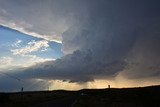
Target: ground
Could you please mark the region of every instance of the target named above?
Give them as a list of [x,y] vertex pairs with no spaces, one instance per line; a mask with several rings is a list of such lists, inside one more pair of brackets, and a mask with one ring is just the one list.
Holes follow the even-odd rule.
[[77,91],[66,91],[62,90],[52,91],[30,92],[7,93],[0,93],[0,107],[160,107],[160,86],[149,86],[151,87],[135,88],[126,88],[118,89],[114,88],[106,89],[85,89]]

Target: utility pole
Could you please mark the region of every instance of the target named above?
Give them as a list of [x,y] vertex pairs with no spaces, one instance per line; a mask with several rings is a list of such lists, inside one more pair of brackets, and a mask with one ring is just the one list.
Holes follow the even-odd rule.
[[23,86],[21,89],[21,92],[23,92]]

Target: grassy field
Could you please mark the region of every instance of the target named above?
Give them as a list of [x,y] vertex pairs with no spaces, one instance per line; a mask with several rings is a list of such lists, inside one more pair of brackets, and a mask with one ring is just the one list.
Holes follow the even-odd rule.
[[61,90],[53,91],[30,92],[16,93],[0,93],[0,107],[31,107],[38,104],[48,102],[53,102],[55,103],[52,103],[57,105],[51,107],[60,107],[56,102],[67,103],[71,97],[73,101],[72,101],[70,106],[75,107],[160,107],[160,86],[150,86],[152,87],[135,88],[131,88],[113,89],[115,88],[107,89],[85,89],[77,91],[65,91]]

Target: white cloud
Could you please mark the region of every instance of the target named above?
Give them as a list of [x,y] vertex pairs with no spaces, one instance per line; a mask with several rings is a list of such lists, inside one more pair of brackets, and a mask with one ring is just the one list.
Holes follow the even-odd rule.
[[[23,67],[27,67],[35,65],[35,64],[44,62],[49,61],[55,61],[55,59],[49,58],[45,58],[39,57],[35,55],[22,55],[23,59],[27,59],[28,60],[22,63],[19,63],[18,66]],[[16,66],[16,65],[15,64],[15,66]]]
[[58,43],[62,43],[62,37],[59,35],[53,34],[55,35],[49,36],[51,35],[45,35],[39,34],[35,32],[28,31],[23,27],[26,26],[33,26],[31,25],[27,25],[27,24],[22,26],[21,24],[21,26],[16,24],[13,22],[5,22],[5,21],[0,19],[0,25],[11,28],[12,29],[16,30],[25,34],[39,38],[42,38],[48,41],[53,41]]
[[37,41],[33,40],[30,42],[29,42],[27,46],[21,48],[13,49],[10,51],[13,52],[14,55],[23,55],[33,52],[40,50],[43,51],[45,50],[46,51],[49,46],[48,41],[44,40]]
[[24,42],[22,40],[18,39],[17,38],[16,43],[15,41],[12,45],[12,47],[19,48],[21,43]]
[[0,57],[0,68],[1,68],[11,65],[11,64],[13,60],[11,57]]
[[20,45],[22,42],[22,40],[17,39],[17,41],[12,45],[13,49],[11,49],[11,51],[13,54],[14,55],[20,56],[19,57],[20,59],[24,59],[23,60],[19,60],[14,62],[15,63],[10,66],[15,67],[15,66],[20,67],[28,67],[34,65],[34,64],[43,62],[48,61],[54,61],[55,59],[50,58],[46,58],[38,57],[37,55],[31,54],[32,52],[39,51],[43,52],[48,50],[49,46],[48,42],[49,44],[49,42],[45,40],[41,40],[37,41],[33,40],[29,42],[28,42],[26,46],[22,47]]
[[55,59],[49,58],[45,58],[39,57],[35,55],[23,55],[18,57],[23,60],[17,60],[19,59],[15,60],[14,61],[14,56],[13,58],[11,57],[0,57],[0,70],[3,70],[1,71],[5,70],[9,71],[14,69],[23,68],[29,67],[34,65],[40,63],[48,61],[55,61]]

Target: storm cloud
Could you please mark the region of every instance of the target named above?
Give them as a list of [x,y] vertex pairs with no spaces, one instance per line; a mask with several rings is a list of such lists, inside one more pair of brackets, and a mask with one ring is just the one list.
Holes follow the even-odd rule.
[[[159,59],[160,52],[159,48],[160,44],[160,21],[159,8],[158,6],[159,2],[155,1],[144,1],[146,2],[138,1],[129,1],[125,0],[119,1],[105,1],[101,0],[99,1],[95,1],[91,3],[87,0],[88,12],[84,11],[86,17],[82,20],[75,17],[77,21],[62,34],[63,42],[63,50],[66,55],[63,57],[53,62],[46,62],[32,67],[24,71],[28,73],[30,72],[34,73],[34,76],[38,78],[52,79],[67,80],[71,82],[83,82],[92,81],[95,79],[104,79],[112,77],[113,78],[121,72],[125,77],[130,78],[138,78],[154,76],[158,76],[160,68],[160,57]],[[81,17],[82,14],[75,13]]]
[[[114,78],[121,73],[125,78],[133,79],[142,78],[156,77],[160,76],[160,13],[159,14],[160,8],[160,1],[156,0],[101,0],[72,0],[64,1],[66,0],[54,1],[49,0],[44,2],[47,3],[48,1],[53,2],[54,6],[50,6],[54,11],[56,4],[59,11],[55,13],[58,18],[50,18],[51,22],[52,21],[56,22],[54,28],[50,28],[50,24],[46,24],[50,30],[56,31],[57,27],[64,32],[61,35],[63,48],[62,49],[65,55],[61,58],[54,61],[50,61],[42,63],[37,64],[17,74],[25,78],[49,79],[50,80],[62,80],[72,82],[79,82],[77,83],[92,81],[96,79],[103,79]],[[61,19],[66,21],[66,27],[64,30],[59,23]],[[42,34],[47,32],[47,30],[43,32]],[[31,2],[30,0],[25,2]]]

